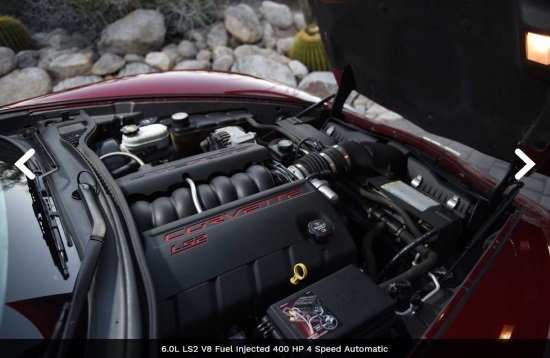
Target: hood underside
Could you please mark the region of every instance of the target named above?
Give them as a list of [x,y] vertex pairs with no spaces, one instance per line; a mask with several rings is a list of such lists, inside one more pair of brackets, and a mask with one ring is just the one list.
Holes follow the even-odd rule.
[[550,118],[542,118],[549,91],[547,66],[537,64],[525,59],[525,35],[528,31],[550,34],[550,4],[540,1],[493,0],[419,1],[397,0],[313,0],[312,4],[329,60],[335,71],[350,67],[357,91],[399,114],[427,131],[465,144],[500,159],[510,161],[520,141],[538,152],[547,151],[550,138],[545,124]]

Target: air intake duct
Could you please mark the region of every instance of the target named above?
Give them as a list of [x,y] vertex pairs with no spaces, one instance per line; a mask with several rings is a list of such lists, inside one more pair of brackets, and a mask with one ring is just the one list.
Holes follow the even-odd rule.
[[404,177],[406,173],[406,155],[394,146],[382,143],[370,142],[359,142],[349,141],[335,145],[320,152],[312,152],[300,158],[292,165],[288,169],[294,173],[298,178],[306,178],[312,176],[326,177],[343,173],[352,169],[359,172],[375,172],[382,175],[390,177]]

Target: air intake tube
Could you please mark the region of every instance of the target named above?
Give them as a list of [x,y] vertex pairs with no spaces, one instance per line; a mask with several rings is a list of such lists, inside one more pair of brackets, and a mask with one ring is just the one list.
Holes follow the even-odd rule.
[[349,141],[335,145],[320,152],[312,152],[300,158],[292,165],[287,168],[296,176],[301,179],[313,176],[324,177],[341,174],[353,169],[358,172],[373,172],[390,177],[404,177],[406,173],[406,155],[394,146],[382,143],[370,142],[359,142]]

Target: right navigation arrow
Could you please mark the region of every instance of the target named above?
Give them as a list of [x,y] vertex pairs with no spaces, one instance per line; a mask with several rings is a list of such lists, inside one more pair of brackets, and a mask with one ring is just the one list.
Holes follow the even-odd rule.
[[528,157],[522,150],[516,148],[515,153],[516,155],[525,162],[525,166],[519,171],[515,174],[515,180],[519,180],[526,174],[535,166],[535,162]]

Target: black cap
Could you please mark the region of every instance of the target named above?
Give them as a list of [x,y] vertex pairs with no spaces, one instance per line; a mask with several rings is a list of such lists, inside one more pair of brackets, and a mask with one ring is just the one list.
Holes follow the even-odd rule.
[[277,145],[279,150],[284,153],[290,152],[292,150],[293,146],[293,142],[287,139],[283,139],[279,141],[278,141]]
[[312,239],[318,243],[323,244],[328,242],[331,237],[333,232],[333,228],[331,224],[326,221],[322,219],[316,219],[308,223],[308,236]]

